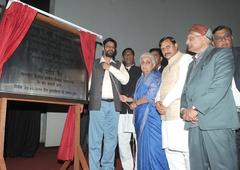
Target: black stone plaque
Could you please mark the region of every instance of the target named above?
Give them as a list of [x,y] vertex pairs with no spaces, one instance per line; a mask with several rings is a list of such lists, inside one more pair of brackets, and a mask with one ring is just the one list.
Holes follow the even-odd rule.
[[81,51],[79,36],[55,27],[43,22],[35,20],[18,48],[4,66],[3,74],[0,80],[0,93],[9,94],[15,94],[27,96],[41,97],[46,97],[50,100],[61,99],[77,102],[87,102],[87,90],[88,78],[86,69]]

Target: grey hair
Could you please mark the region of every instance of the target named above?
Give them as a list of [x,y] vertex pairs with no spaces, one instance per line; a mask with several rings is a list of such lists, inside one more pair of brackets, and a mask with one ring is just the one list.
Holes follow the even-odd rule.
[[150,53],[148,52],[143,53],[140,57],[140,64],[143,58],[150,58],[151,61],[153,65],[154,63],[154,67],[156,64],[156,60],[154,56]]

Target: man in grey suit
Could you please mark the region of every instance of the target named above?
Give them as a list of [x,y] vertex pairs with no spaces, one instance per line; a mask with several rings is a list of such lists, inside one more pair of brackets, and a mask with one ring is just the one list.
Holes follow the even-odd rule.
[[[213,46],[217,48],[231,48],[233,51],[234,58],[235,68],[234,78],[232,82],[232,88],[233,94],[235,101],[236,108],[238,113],[239,118],[240,116],[240,87],[239,83],[240,79],[240,65],[239,61],[240,53],[240,47],[233,47],[233,40],[232,29],[229,27],[225,25],[219,25],[214,29],[212,33],[213,35]],[[240,129],[239,129],[237,130],[236,131],[236,140],[238,156],[238,167],[240,167]]]
[[[236,87],[240,93],[240,47],[234,47],[233,49],[233,53],[235,58],[234,62],[235,60],[235,69],[234,78],[236,86]],[[240,110],[239,108],[239,112],[240,114]]]
[[189,141],[190,163],[191,169],[196,170],[238,170],[235,137],[235,129],[240,127],[239,121],[236,110],[233,95],[231,89],[231,84],[234,72],[234,59],[231,49],[216,49],[211,46],[212,32],[207,26],[199,24],[194,24],[189,30],[186,43],[189,51],[196,53],[194,61],[190,63],[188,72],[181,99],[181,116],[186,121],[185,128],[189,130]]

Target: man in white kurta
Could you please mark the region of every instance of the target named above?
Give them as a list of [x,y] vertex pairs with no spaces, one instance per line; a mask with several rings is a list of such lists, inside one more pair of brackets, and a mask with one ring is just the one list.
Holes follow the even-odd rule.
[[[118,137],[119,155],[121,160],[122,168],[124,170],[130,170],[137,169],[136,165],[134,163],[136,159],[136,155],[135,153],[136,149],[131,150],[131,144],[131,139],[134,139],[135,144],[137,144],[136,135],[134,126],[133,121],[133,110],[131,110],[128,103],[122,103],[122,106],[119,117],[118,132]],[[126,85],[122,85],[122,95],[124,95],[129,97],[133,97],[134,92],[136,83],[137,81],[141,75],[141,71],[140,67],[136,66],[135,65],[135,53],[133,49],[131,48],[127,48],[123,50],[122,54],[123,60],[122,60],[127,71],[129,75],[129,81]],[[137,145],[132,145],[132,146],[136,146]]]
[[168,65],[164,69],[162,73],[162,78],[160,88],[157,95],[156,100],[156,107],[161,115],[162,123],[162,139],[163,147],[165,150],[170,169],[173,170],[190,170],[189,162],[188,139],[188,131],[184,130],[184,121],[180,117],[180,100],[182,91],[186,77],[189,63],[192,61],[192,57],[190,55],[181,53],[178,49],[178,45],[173,37],[165,37],[160,40],[159,45],[165,58],[168,60]]

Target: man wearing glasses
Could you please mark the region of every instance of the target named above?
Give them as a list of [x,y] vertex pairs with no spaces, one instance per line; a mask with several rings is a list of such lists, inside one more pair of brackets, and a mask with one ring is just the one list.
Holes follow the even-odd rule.
[[232,48],[233,46],[233,39],[232,32],[231,28],[223,25],[219,25],[221,26],[217,26],[212,32],[213,36],[213,46],[215,46],[217,48]]
[[[230,27],[223,25],[219,25],[221,26],[217,26],[213,31],[213,45],[217,48],[232,48],[234,56],[235,70],[234,78],[232,82],[232,88],[233,94],[235,101],[236,106],[239,117],[240,117],[240,47],[233,47],[233,38],[232,31]],[[238,157],[238,165],[240,168],[240,131],[239,128],[236,132],[236,138]]]

